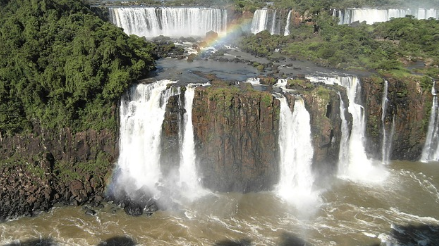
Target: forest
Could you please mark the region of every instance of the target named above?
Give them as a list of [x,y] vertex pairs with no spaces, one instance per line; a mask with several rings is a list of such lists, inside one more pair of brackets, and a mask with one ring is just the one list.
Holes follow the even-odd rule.
[[33,127],[38,126],[47,129],[56,129],[68,127],[74,132],[86,129],[117,129],[117,116],[112,113],[121,95],[129,86],[154,68],[154,60],[151,54],[153,45],[138,37],[128,36],[119,28],[98,18],[82,1],[72,0],[1,0],[0,8],[0,133],[10,135],[23,132],[31,132]]

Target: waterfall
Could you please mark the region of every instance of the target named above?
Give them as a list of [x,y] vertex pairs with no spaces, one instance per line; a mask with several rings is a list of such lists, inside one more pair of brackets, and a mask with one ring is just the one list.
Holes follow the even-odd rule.
[[256,34],[262,31],[267,30],[273,35],[274,34],[280,34],[280,22],[279,24],[276,18],[277,12],[276,10],[266,9],[259,9],[255,11],[252,21],[251,26],[251,33]]
[[342,122],[341,127],[341,137],[339,153],[339,158],[338,169],[339,173],[346,173],[349,167],[348,165],[349,163],[349,151],[348,153],[349,145],[348,147],[349,141],[349,132],[348,123],[345,116],[345,105],[340,93],[338,93],[340,101],[340,117]]
[[277,9],[276,11],[275,9],[272,17],[272,21],[270,30],[270,34],[276,34],[276,21]]
[[180,152],[181,160],[180,159],[179,175],[180,181],[179,185],[184,196],[192,200],[193,200],[207,193],[202,188],[200,183],[196,165],[196,159],[194,137],[192,119],[192,109],[193,101],[195,93],[195,89],[197,85],[193,84],[189,84],[186,88],[185,94],[185,101],[184,108],[186,112],[184,118],[184,134]]
[[189,36],[204,37],[208,31],[214,31],[221,34],[225,32],[227,27],[227,11],[223,9],[205,8],[174,8],[162,7],[158,8],[150,7],[109,7],[110,19],[112,23],[124,29],[125,33],[132,34],[149,38],[161,35],[173,37]]
[[[388,21],[392,18],[402,18],[407,15],[411,15],[418,19],[427,19],[431,18],[438,19],[439,17],[439,11],[435,9],[425,9],[421,8],[415,9],[382,9],[360,8],[353,8],[337,12],[340,19],[339,24],[350,24],[357,21],[360,22],[366,21],[367,24],[371,24],[379,22],[384,22]],[[335,13],[333,11],[333,16]]]
[[314,205],[318,202],[319,198],[317,193],[313,191],[314,178],[311,167],[314,152],[311,140],[311,135],[310,116],[305,107],[303,99],[296,99],[293,113],[289,107],[285,97],[280,97],[280,104],[279,142],[280,154],[280,180],[276,190],[278,195],[283,199],[295,205],[299,210],[310,209],[310,205]]
[[[349,179],[354,181],[367,182],[380,182],[387,176],[387,172],[380,167],[373,165],[373,160],[369,159],[367,156],[365,148],[365,130],[366,122],[363,105],[358,104],[358,96],[361,88],[359,79],[356,77],[306,77],[313,82],[322,82],[328,84],[338,84],[346,88],[349,104],[348,110],[351,114],[353,118],[351,134],[350,135],[348,147],[348,163],[341,163],[339,158],[339,167],[341,167],[339,174],[340,177]],[[347,166],[347,169],[342,168]]]
[[382,101],[382,113],[381,117],[382,129],[382,146],[381,150],[382,158],[382,163],[384,164],[388,164],[389,162],[390,150],[391,140],[389,141],[387,134],[385,122],[385,118],[387,109],[388,101],[387,94],[388,96],[388,82],[386,79],[384,82],[384,87]]
[[439,134],[438,136],[439,130],[439,118],[438,101],[436,92],[435,87],[435,82],[433,82],[433,86],[431,92],[433,96],[433,100],[430,115],[429,123],[426,140],[423,148],[421,157],[420,162],[439,161]]
[[120,153],[117,165],[118,170],[116,180],[117,186],[121,187],[129,194],[141,189],[154,195],[158,195],[157,185],[162,177],[160,166],[160,143],[162,127],[167,102],[170,97],[180,92],[174,88],[168,88],[167,85],[175,82],[167,80],[163,80],[156,83],[150,84],[140,84],[131,88],[128,95],[123,97],[120,106]]
[[267,20],[268,10],[266,9],[259,10],[259,9],[255,11],[252,21],[251,28],[251,32],[254,34],[258,33],[264,30],[266,30],[267,22]]
[[288,13],[287,18],[284,34],[284,36],[288,36],[290,33],[290,29],[289,31],[290,26],[290,22],[292,10],[291,9]]

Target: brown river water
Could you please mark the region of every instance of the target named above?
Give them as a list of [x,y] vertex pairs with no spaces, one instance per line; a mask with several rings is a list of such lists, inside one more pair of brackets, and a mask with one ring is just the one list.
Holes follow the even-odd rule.
[[439,163],[394,162],[386,167],[390,174],[385,181],[379,184],[361,184],[336,178],[320,195],[322,202],[318,205],[299,211],[292,205],[280,200],[273,192],[252,193],[248,194],[226,193],[210,194],[190,204],[183,204],[176,210],[155,212],[152,216],[131,217],[125,214],[123,210],[112,204],[106,204],[104,208],[96,209],[96,216],[86,215],[83,208],[71,206],[54,208],[50,211],[31,218],[27,217],[0,223],[0,245],[305,245],[373,245],[439,245]]

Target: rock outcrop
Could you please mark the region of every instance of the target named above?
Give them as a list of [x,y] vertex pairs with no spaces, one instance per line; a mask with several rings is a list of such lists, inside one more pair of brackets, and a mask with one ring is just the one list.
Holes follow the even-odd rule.
[[269,190],[277,183],[279,175],[278,162],[278,136],[280,103],[268,92],[255,91],[250,84],[243,83],[239,88],[233,85],[230,86],[222,82],[215,83],[210,87],[200,87],[196,89],[193,107],[193,123],[197,157],[203,185],[211,190],[228,192],[232,191],[245,192]]

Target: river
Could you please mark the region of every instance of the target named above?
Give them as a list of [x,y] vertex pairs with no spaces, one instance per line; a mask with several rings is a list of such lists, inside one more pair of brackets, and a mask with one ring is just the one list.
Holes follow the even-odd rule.
[[123,210],[112,204],[107,204],[102,208],[96,208],[96,215],[86,215],[84,208],[71,206],[55,207],[50,211],[31,218],[27,217],[5,222],[0,224],[0,245],[34,245],[39,242],[43,245],[303,245],[294,243],[306,242],[310,245],[438,245],[439,241],[439,163],[401,162],[396,161],[387,166],[389,175],[385,181],[379,184],[356,183],[348,180],[336,179],[321,193],[321,203],[315,207],[310,207],[303,211],[296,210],[294,206],[278,198],[274,192],[267,192],[243,194],[231,193],[211,193],[190,204],[183,204],[172,210],[155,212],[152,216],[131,217],[125,214]]

